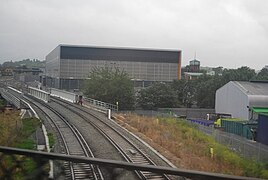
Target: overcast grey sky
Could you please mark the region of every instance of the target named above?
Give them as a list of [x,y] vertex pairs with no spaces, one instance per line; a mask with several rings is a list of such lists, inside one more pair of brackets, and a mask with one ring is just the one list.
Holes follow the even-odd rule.
[[197,59],[201,61],[201,66],[221,66],[229,68],[237,68],[243,66],[248,66],[255,69],[260,69],[268,64],[268,0],[112,0],[1,0],[0,9],[0,64],[7,60],[20,60],[28,58],[36,58],[43,60],[47,54],[59,44],[67,44],[149,48],[158,48],[181,50],[183,53],[182,64],[185,65],[194,57],[195,51],[197,52]]

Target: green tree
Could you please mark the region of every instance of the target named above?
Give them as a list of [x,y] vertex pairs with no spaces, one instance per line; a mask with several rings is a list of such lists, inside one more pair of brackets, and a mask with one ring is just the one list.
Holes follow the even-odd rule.
[[197,106],[201,108],[214,108],[215,104],[215,96],[217,89],[218,89],[225,84],[222,80],[222,76],[214,75],[216,76],[210,76],[204,75],[198,79],[197,86],[196,85],[197,91],[196,96]]
[[181,80],[177,80],[173,81],[172,86],[172,87],[176,93],[177,97],[177,105],[184,107],[190,107],[195,104],[196,104],[196,93],[198,92],[196,86],[197,84],[195,80],[187,81],[183,79]]
[[257,80],[268,80],[268,68],[263,68],[256,76],[254,79]]
[[169,84],[161,83],[156,83],[151,86],[145,89],[140,90],[139,94],[138,95],[138,104],[144,109],[153,109],[169,107],[176,107],[177,105],[177,98],[176,93]]
[[8,61],[4,62],[2,66],[5,67],[13,67],[26,66],[28,68],[44,68],[45,66],[45,61],[41,61],[37,59],[32,59],[34,60],[28,59],[23,59],[25,60],[17,61]]
[[87,80],[85,80],[83,87],[83,91],[85,95],[91,98],[106,102],[107,103],[115,104],[118,102],[120,110],[131,109],[133,108],[134,102],[134,89],[133,84],[125,71],[121,71],[117,68],[111,68],[105,67],[103,68],[94,68],[90,74]]
[[182,100],[184,106],[188,108],[195,104],[196,104],[196,95],[198,92],[196,86],[197,85],[195,80],[191,80],[189,81],[185,81],[185,82],[182,92],[183,93]]
[[197,91],[196,95],[197,105],[198,107],[205,108],[214,108],[215,106],[215,96],[217,89],[218,89],[230,81],[248,81],[253,79],[256,75],[255,70],[248,68],[250,67],[243,66],[237,69],[224,69],[221,76],[220,75],[210,76],[202,75],[197,81],[196,87]]
[[182,80],[174,80],[171,85],[171,86],[175,92],[177,97],[177,102],[179,106],[185,106],[184,102],[183,104],[184,100],[184,93],[183,91],[185,87],[186,81],[185,79],[180,79]]
[[215,108],[215,96],[217,89],[218,89],[230,81],[248,81],[254,78],[256,74],[254,70],[248,67],[244,66],[237,69],[226,69],[222,70],[222,67],[214,68],[218,70],[217,74],[215,76],[211,76],[204,74],[196,80],[187,81],[183,80],[175,81],[172,84],[173,89],[175,90],[177,95],[179,104],[185,107],[190,107],[195,104],[199,107],[204,108]]
[[227,83],[230,81],[248,81],[255,77],[256,75],[255,71],[254,69],[250,69],[250,68],[246,66],[243,66],[237,69],[224,69],[222,74],[223,80],[226,84]]

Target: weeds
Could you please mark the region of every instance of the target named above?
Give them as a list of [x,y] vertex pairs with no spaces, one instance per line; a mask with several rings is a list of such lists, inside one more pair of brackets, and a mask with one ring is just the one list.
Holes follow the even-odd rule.
[[47,134],[48,136],[50,148],[52,148],[54,146],[55,142],[55,141],[54,137],[52,133],[49,133]]
[[[211,137],[206,135],[198,130],[194,124],[189,124],[185,119],[165,118],[155,118],[143,117],[131,114],[127,114],[124,119],[121,115],[120,120],[132,127],[130,130],[140,132],[152,140],[156,144],[165,149],[161,153],[169,152],[173,155],[170,156],[171,162],[175,155],[178,160],[172,162],[178,167],[197,170],[221,173],[254,177],[268,178],[268,168],[261,163],[244,159],[232,152],[225,146],[218,143]],[[213,148],[213,157],[210,152],[210,148]]]
[[3,113],[0,113],[0,134],[1,132],[0,140],[0,144],[6,146],[13,146],[15,142],[19,135],[22,124],[22,122],[19,116],[19,112],[7,111]]
[[[26,149],[34,149],[36,148],[32,134],[36,131],[36,127],[40,125],[40,121],[36,118],[32,118],[20,119],[19,112],[13,111],[2,113],[0,115],[0,134],[1,132],[0,141],[1,145],[14,147]],[[31,173],[36,167],[36,165],[32,158],[28,158],[21,156],[17,155],[12,157],[13,156],[6,156],[1,159],[1,167],[12,170],[11,175],[10,173],[10,178],[15,179],[22,179],[24,173]],[[3,174],[2,169],[0,169],[0,179]],[[13,168],[18,162],[20,165],[19,167]]]

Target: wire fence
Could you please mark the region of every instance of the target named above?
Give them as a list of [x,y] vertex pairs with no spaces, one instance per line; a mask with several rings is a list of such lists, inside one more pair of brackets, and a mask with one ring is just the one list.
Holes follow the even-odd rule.
[[[151,116],[170,117],[174,117],[193,118],[202,118],[206,119],[208,113],[214,113],[215,111],[214,109],[210,109],[186,108],[160,108],[156,111],[157,110],[137,110],[131,111],[131,113],[135,113],[139,115],[146,116]],[[126,111],[121,111],[122,113],[126,113]]]
[[[266,162],[268,161],[268,146],[252,140],[247,139],[241,136],[239,136],[235,134],[225,132],[221,130],[206,126],[195,124],[198,125],[199,130],[206,134],[211,136],[219,143],[228,146],[229,148],[230,149],[238,154],[242,157],[259,161]],[[183,114],[184,114],[188,117],[197,117],[197,115],[202,115],[205,117],[207,113],[213,112],[213,110],[211,109],[199,109],[179,108],[171,108],[167,109],[159,109],[158,111],[148,110],[138,110],[134,111],[134,113],[145,116],[149,116],[172,117],[179,117]],[[126,113],[128,112],[124,112],[122,113]]]
[[225,132],[214,128],[200,125],[198,125],[199,130],[203,132],[208,135],[212,136],[218,143],[226,145],[233,151],[245,158],[259,161],[266,162],[268,161],[268,146],[265,145],[252,140],[249,140],[243,137],[234,134],[228,133]]

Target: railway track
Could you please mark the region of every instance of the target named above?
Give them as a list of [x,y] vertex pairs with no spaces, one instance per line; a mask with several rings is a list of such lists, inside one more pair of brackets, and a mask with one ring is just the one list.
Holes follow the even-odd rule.
[[[41,102],[37,100],[37,101],[32,102],[35,106],[41,110],[49,119],[57,130],[61,138],[62,143],[64,147],[66,154],[71,155],[90,157],[94,157],[94,156],[87,143],[81,134],[76,127],[69,123],[64,117],[64,116],[51,107],[45,103]],[[90,164],[80,163],[64,162],[65,179],[98,179],[102,180],[104,179],[100,170],[97,166],[89,165]]]
[[[97,116],[74,105],[68,102],[65,102],[58,99],[51,99],[51,100],[67,109],[72,112],[76,114],[89,123],[99,131],[104,137],[108,139],[115,148],[120,152],[127,162],[130,162],[138,164],[155,165],[157,165],[148,157],[149,156],[138,147],[130,140],[107,122]],[[166,175],[142,171],[136,171],[136,173],[139,177],[141,179],[168,179],[170,178]]]

